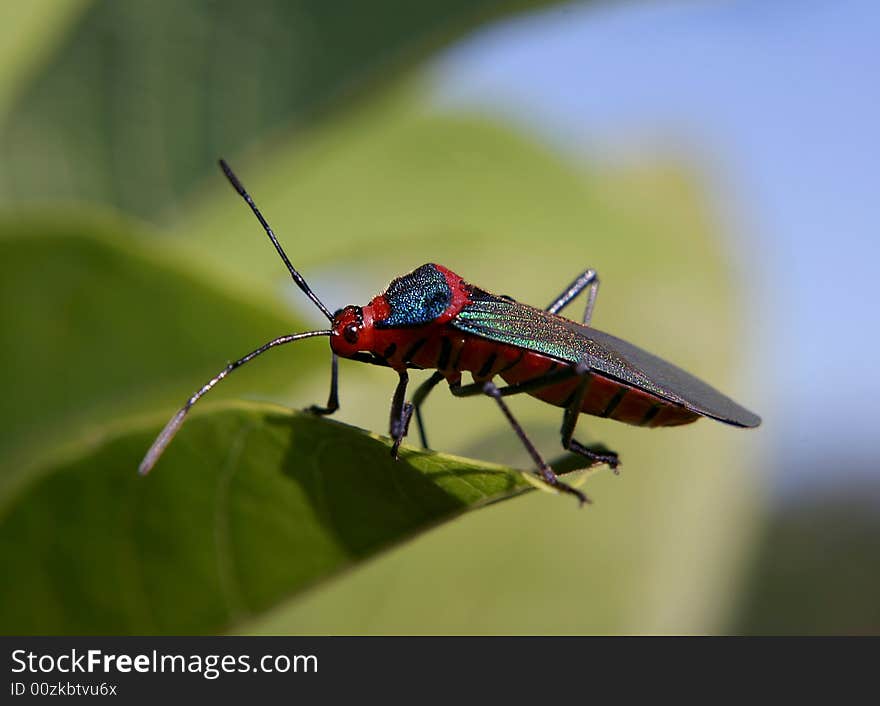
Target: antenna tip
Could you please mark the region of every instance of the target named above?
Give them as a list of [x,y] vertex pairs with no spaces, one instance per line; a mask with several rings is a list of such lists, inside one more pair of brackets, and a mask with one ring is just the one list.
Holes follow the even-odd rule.
[[221,158],[217,161],[220,167],[226,177],[235,189],[245,200],[250,200],[243,186],[228,164],[224,159]]

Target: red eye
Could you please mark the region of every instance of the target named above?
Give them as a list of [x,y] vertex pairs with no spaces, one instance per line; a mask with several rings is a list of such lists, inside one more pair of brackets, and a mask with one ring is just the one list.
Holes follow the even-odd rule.
[[359,328],[356,324],[352,323],[345,326],[342,333],[344,338],[348,343],[353,345],[357,343],[359,334]]

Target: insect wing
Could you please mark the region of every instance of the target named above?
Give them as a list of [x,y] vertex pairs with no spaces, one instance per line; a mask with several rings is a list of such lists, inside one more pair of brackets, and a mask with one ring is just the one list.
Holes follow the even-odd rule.
[[592,370],[605,376],[647,391],[665,400],[683,405],[694,412],[735,426],[756,427],[761,423],[760,418],[704,382],[676,366],[621,339],[557,315],[475,289],[471,301],[450,323],[459,330],[486,339],[534,351],[571,364],[585,360]]

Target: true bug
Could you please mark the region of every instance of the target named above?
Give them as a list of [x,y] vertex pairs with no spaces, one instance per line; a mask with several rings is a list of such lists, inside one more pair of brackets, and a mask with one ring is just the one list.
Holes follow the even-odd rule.
[[[182,424],[191,406],[233,370],[273,347],[312,337],[329,336],[332,353],[330,390],[327,405],[310,407],[313,414],[330,415],[338,409],[338,356],[391,368],[399,375],[390,411],[391,452],[395,459],[414,413],[423,447],[428,447],[419,407],[434,387],[445,378],[454,396],[486,395],[493,398],[537,466],[541,479],[560,491],[575,495],[582,503],[588,500],[583,493],[560,480],[538,452],[502,398],[524,392],[563,409],[562,446],[594,463],[603,463],[615,470],[619,462],[615,452],[596,453],[572,437],[581,412],[633,424],[654,427],[686,424],[704,416],[738,427],[757,427],[760,418],[692,375],[631,344],[589,326],[599,287],[598,273],[586,268],[544,311],[480,289],[439,264],[426,264],[391,282],[387,289],[363,307],[350,305],[332,314],[292,265],[268,223],[226,162],[219,160],[224,174],[258,219],[296,283],[331,323],[330,329],[280,336],[228,365],[191,396],[160,433],[140,465],[139,473],[148,474]],[[558,314],[585,290],[587,303],[581,324]],[[409,369],[436,369],[406,402]],[[461,372],[470,372],[474,383],[462,385]],[[500,376],[508,385],[499,388],[492,380]]]

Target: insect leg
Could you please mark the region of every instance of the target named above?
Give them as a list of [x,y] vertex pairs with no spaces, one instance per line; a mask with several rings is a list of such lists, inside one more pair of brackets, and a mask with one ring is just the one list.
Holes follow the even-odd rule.
[[481,384],[483,393],[493,398],[496,402],[536,465],[543,480],[547,483],[560,491],[574,495],[582,504],[590,502],[585,494],[561,481],[542,457],[510,411],[503,399],[499,389],[493,382],[489,381]]
[[616,474],[619,463],[618,454],[614,452],[598,453],[584,446],[572,438],[581,410],[585,394],[590,381],[589,374],[590,370],[589,366],[585,361],[581,361],[575,370],[578,375],[582,376],[582,380],[579,384],[571,401],[565,409],[561,431],[562,445],[565,449],[583,456],[593,463],[606,463]]
[[398,383],[393,396],[390,417],[390,435],[393,440],[391,451],[392,456],[396,461],[399,456],[399,447],[408,430],[409,423],[413,412],[413,405],[405,401],[405,395],[408,382],[408,373],[404,370],[400,370]]
[[[615,471],[620,462],[618,456],[615,452],[601,453],[595,452],[571,438],[578,420],[589,381],[589,367],[586,362],[581,362],[578,366],[560,371],[541,377],[496,389],[499,396],[504,397],[516,394],[532,392],[571,379],[574,375],[582,376],[583,380],[576,390],[574,396],[565,410],[561,432],[562,436],[562,444],[565,449],[588,458],[592,463],[605,463]],[[476,383],[465,385],[450,383],[450,390],[453,395],[459,397],[467,397],[486,393],[483,389],[484,383]]]
[[[566,368],[556,372],[537,378],[518,383],[507,385],[497,389],[502,397],[518,394],[532,392],[572,378],[576,373],[574,368]],[[454,396],[465,397],[485,394],[483,388],[484,382],[477,382],[462,386],[460,383],[450,383],[450,390]]]
[[331,376],[330,389],[327,404],[325,407],[318,405],[313,405],[308,408],[308,412],[321,416],[330,415],[339,409],[338,390],[338,357],[336,353],[332,353],[331,364]]
[[597,272],[592,269],[587,269],[576,278],[545,310],[556,315],[562,310],[587,287],[589,288],[583,322],[586,326],[590,323],[598,292],[599,284],[599,278]]
[[444,379],[444,375],[438,371],[436,371],[417,388],[412,400],[412,406],[414,410],[421,443],[423,448],[427,449],[429,447],[424,427],[424,423],[421,412],[421,406],[430,392],[435,388],[438,383]]

